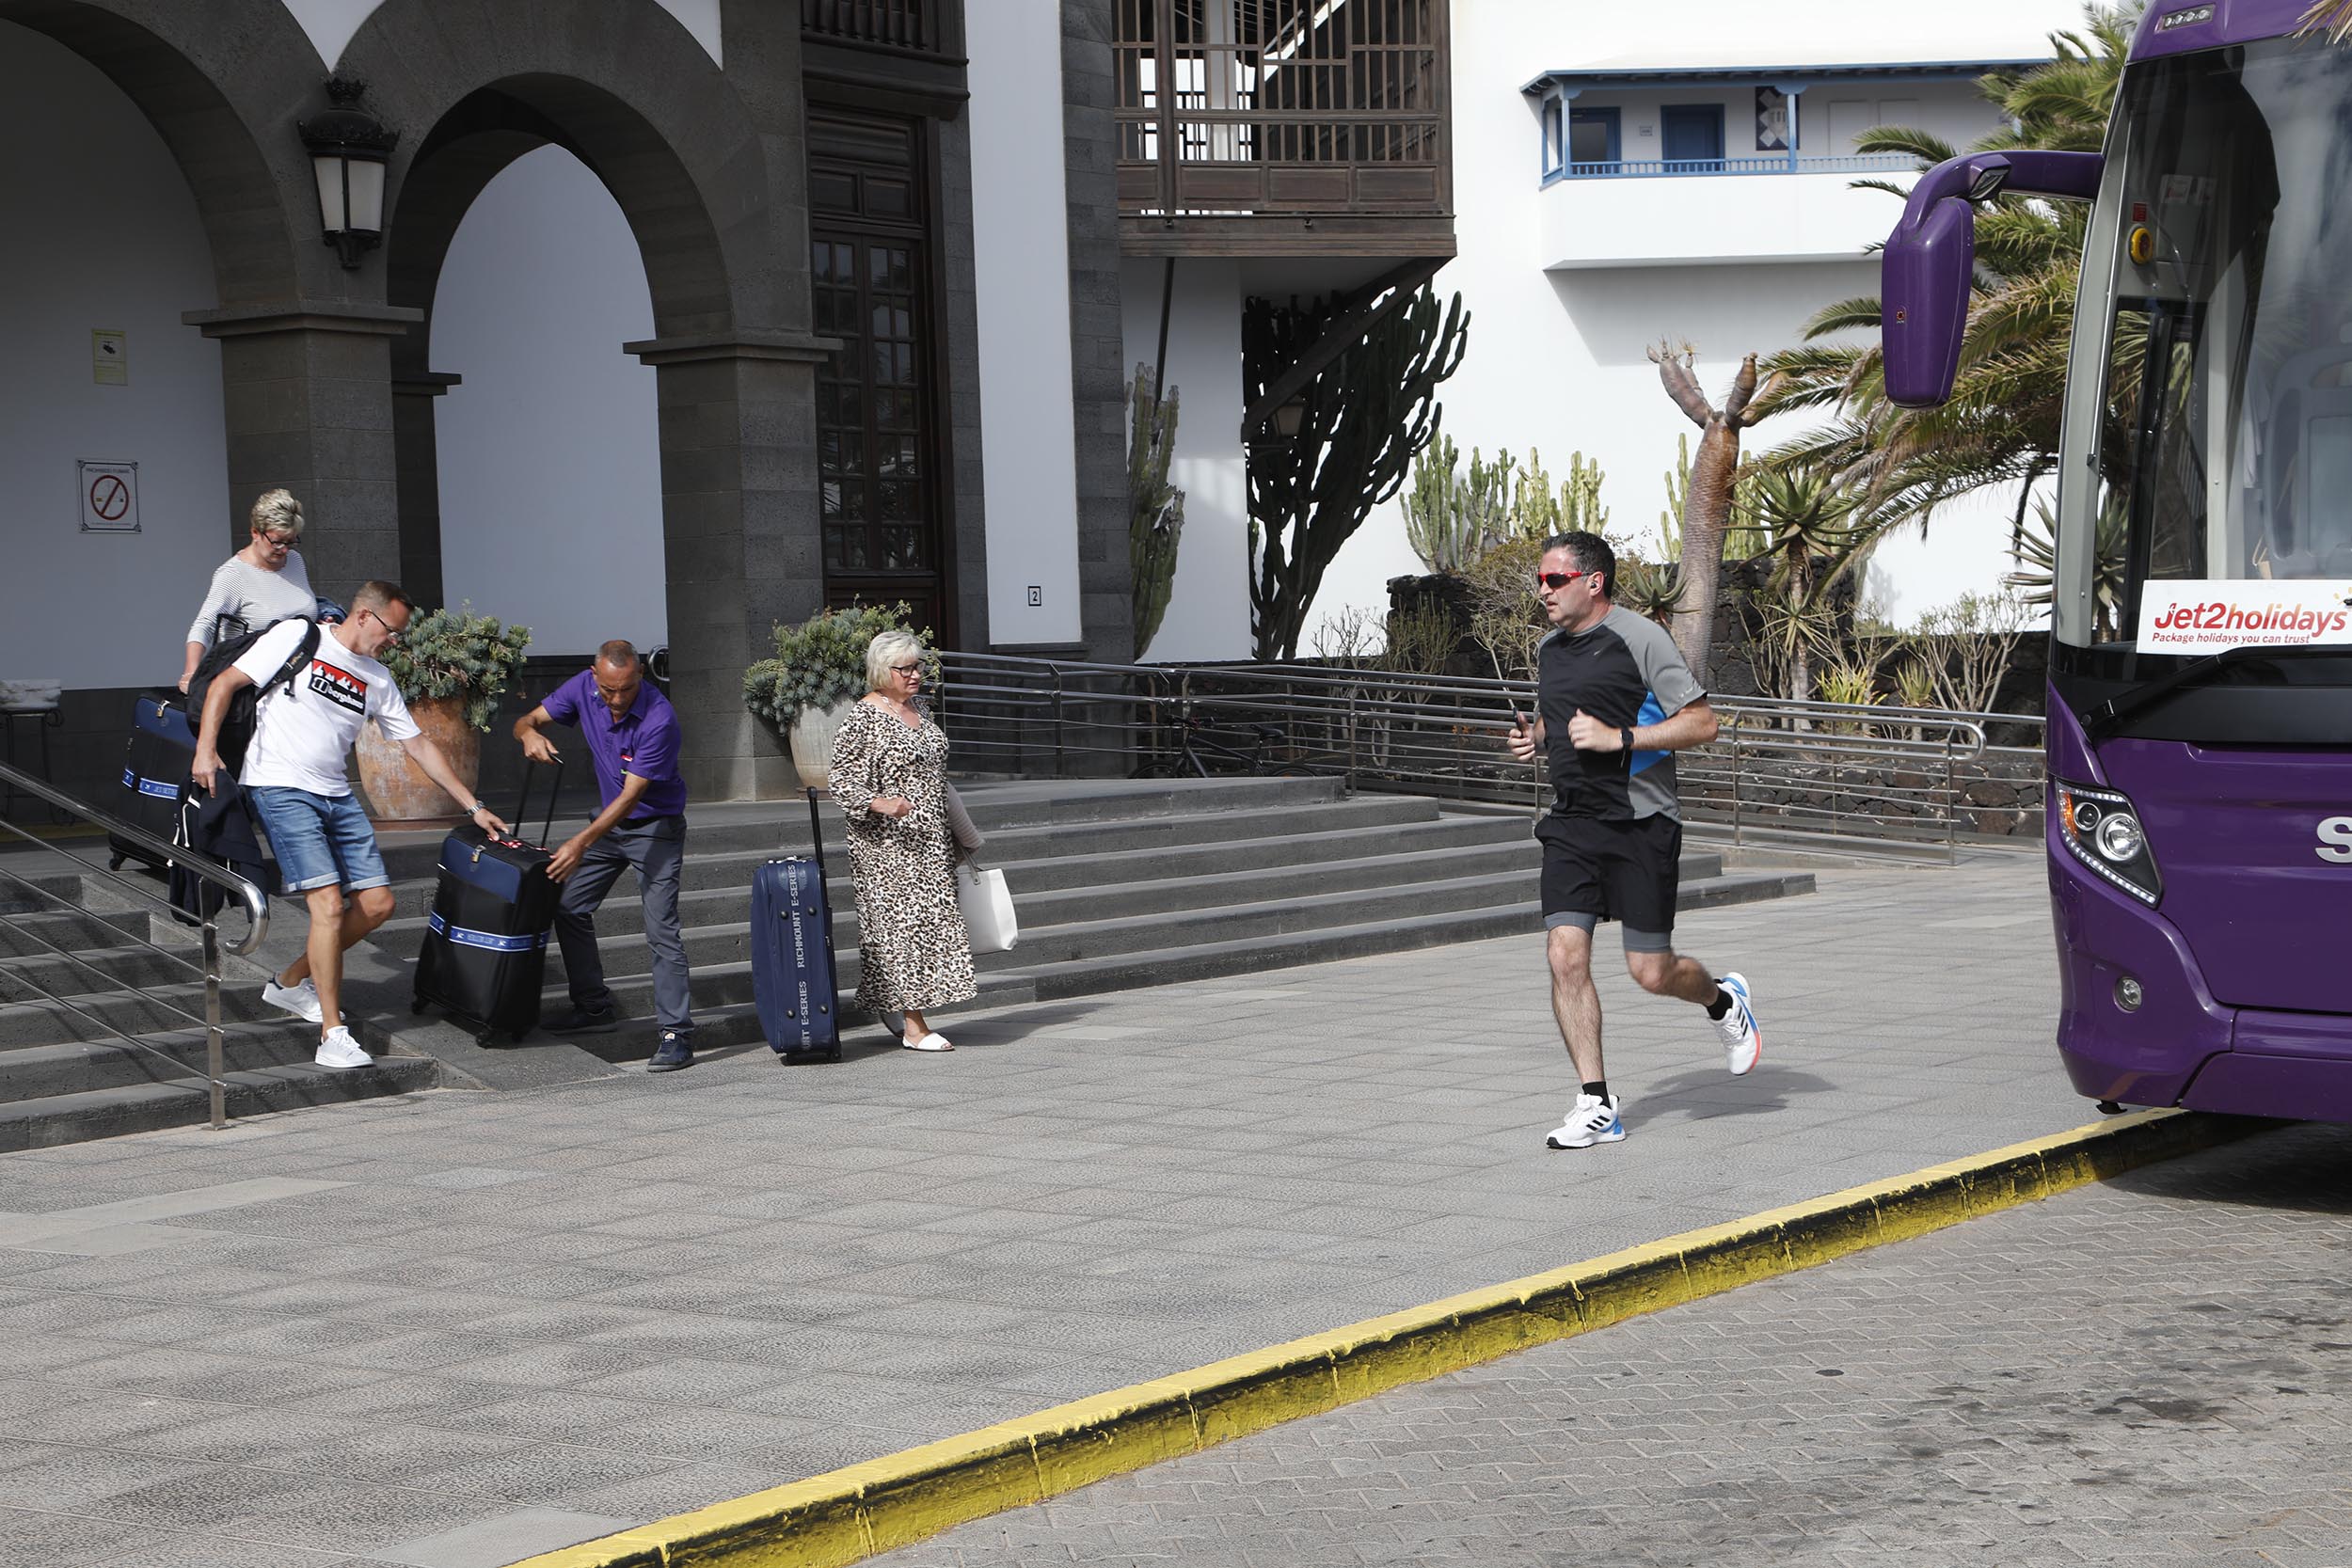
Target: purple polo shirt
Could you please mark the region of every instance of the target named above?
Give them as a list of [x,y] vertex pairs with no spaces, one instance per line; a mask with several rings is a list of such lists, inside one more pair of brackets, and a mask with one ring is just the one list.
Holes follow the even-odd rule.
[[680,815],[685,809],[688,791],[678,771],[679,728],[673,705],[648,682],[644,682],[628,713],[616,721],[597,689],[592,669],[580,672],[540,704],[554,721],[577,725],[587,744],[604,804],[609,805],[622,791],[624,772],[646,779],[651,784],[634,809],[637,817]]

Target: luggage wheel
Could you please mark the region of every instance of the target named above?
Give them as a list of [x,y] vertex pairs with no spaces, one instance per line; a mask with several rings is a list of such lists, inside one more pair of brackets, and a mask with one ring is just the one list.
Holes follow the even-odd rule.
[[124,864],[128,858],[124,853],[118,851],[110,856],[107,866],[108,871],[119,871]]
[[428,1005],[421,997],[412,999],[410,1009],[412,1016],[421,1015]]
[[476,1035],[476,1043],[485,1049],[495,1049],[504,1042],[502,1032],[496,1029],[485,1029]]

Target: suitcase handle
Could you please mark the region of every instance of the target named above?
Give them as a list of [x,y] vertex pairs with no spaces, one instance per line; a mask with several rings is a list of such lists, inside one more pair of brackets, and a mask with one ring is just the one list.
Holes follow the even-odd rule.
[[[514,831],[518,834],[527,813],[535,771],[541,765],[526,756],[525,769],[513,824]],[[543,826],[539,847],[545,848],[551,832],[552,819],[556,810],[563,773],[561,760],[551,765],[555,774],[548,794],[548,807]],[[520,844],[518,836],[514,842]]]

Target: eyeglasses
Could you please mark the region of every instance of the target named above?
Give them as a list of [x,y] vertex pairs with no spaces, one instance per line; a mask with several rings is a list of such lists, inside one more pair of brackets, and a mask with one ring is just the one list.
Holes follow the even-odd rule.
[[1539,587],[1556,590],[1564,588],[1572,580],[1590,574],[1582,570],[1565,572],[1538,572],[1535,576]]
[[925,678],[924,667],[919,662],[892,666],[894,673],[905,677],[920,680]]
[[279,534],[264,532],[259,536],[265,546],[275,549],[291,549],[296,536],[292,534]]
[[405,627],[393,627],[379,614],[372,610],[362,609],[357,612],[367,616],[373,620],[384,632],[386,644],[398,644],[402,640]]

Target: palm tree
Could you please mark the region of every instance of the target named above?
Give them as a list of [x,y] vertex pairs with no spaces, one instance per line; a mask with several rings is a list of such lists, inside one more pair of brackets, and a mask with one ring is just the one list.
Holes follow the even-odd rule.
[[[1864,515],[1875,529],[1924,521],[1945,501],[1989,485],[2015,483],[2022,488],[2012,536],[2021,535],[2033,483],[2055,467],[2087,205],[2004,196],[1980,210],[1976,226],[1977,277],[1953,397],[1941,408],[1905,409],[1885,401],[1879,341],[1881,301],[1867,296],[1834,303],[1807,323],[1804,345],[1774,356],[1765,367],[1785,379],[1759,402],[1766,415],[1793,409],[1837,410],[1832,421],[1770,453],[1772,465],[1821,467],[1855,487]],[[2119,8],[2088,4],[2083,30],[2051,34],[2053,59],[2021,71],[1988,73],[1981,87],[2013,124],[1979,141],[1972,150],[2099,149],[2144,0],[2127,0]],[[1858,151],[1909,153],[1925,169],[1956,154],[1952,147],[1924,131],[1881,126],[1856,138]],[[1906,195],[1888,181],[1860,181],[1857,185]],[[1869,334],[1866,341],[1823,341],[1852,331]]]
[[1834,656],[1837,648],[1836,590],[1866,562],[1876,535],[1857,517],[1858,497],[1839,488],[1832,476],[1817,468],[1775,467],[1759,470],[1756,480],[1756,528],[1764,537],[1769,569],[1760,590],[1751,595],[1762,625],[1754,648],[1774,675],[1784,678],[1787,695],[1800,702],[1812,697],[1814,657]]

